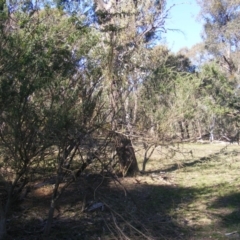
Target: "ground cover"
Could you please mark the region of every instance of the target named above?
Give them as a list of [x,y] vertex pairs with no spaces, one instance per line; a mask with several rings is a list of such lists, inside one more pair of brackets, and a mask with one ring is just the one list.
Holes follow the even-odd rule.
[[[51,234],[47,239],[102,239],[106,240],[115,239],[200,239],[204,240],[211,239],[239,239],[240,227],[240,149],[239,145],[213,144],[195,144],[183,144],[165,147],[157,147],[146,165],[146,172],[132,178],[121,178],[108,174],[99,174],[87,172],[68,189],[61,199],[55,212],[55,216]],[[41,234],[46,222],[47,213],[50,203],[52,187],[51,179],[45,179],[44,181],[34,182],[30,193],[22,204],[13,212],[8,221],[8,229],[9,239],[45,239]],[[144,150],[140,149],[137,153],[140,170],[143,159]]]

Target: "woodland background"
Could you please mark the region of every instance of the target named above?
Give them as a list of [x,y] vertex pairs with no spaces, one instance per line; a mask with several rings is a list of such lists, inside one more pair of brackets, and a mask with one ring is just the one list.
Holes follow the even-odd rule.
[[[240,0],[203,0],[198,2],[201,7],[200,16],[204,22],[203,41],[189,49],[182,49],[176,54],[171,52],[162,42],[165,25],[172,7],[167,9],[165,0],[121,0],[69,1],[65,0],[43,1],[7,1],[0,0],[0,138],[2,201],[0,212],[0,239],[6,238],[6,221],[13,211],[13,207],[24,201],[36,181],[45,181],[46,177],[52,181],[51,197],[47,219],[41,233],[49,236],[57,204],[63,193],[79,179],[90,174],[96,174],[115,179],[121,176],[129,177],[144,174],[149,158],[158,146],[167,147],[173,156],[178,150],[171,148],[175,144],[203,141],[222,141],[230,143],[239,142],[240,94]],[[144,152],[141,167],[136,156],[136,147],[141,145]]]

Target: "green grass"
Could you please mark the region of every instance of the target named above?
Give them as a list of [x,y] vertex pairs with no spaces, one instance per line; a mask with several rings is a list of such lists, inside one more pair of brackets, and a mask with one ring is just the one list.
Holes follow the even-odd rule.
[[[225,233],[236,231],[240,233],[240,146],[232,145],[227,146],[214,144],[186,144],[179,147],[185,153],[192,150],[192,158],[186,154],[177,153],[171,159],[164,159],[155,152],[154,159],[147,164],[147,171],[161,170],[171,178],[173,178],[176,189],[169,193],[169,188],[163,189],[159,188],[154,196],[161,195],[163,199],[166,195],[165,201],[162,202],[163,206],[160,208],[169,209],[169,213],[175,223],[188,233],[186,239],[226,239]],[[162,153],[168,149],[162,149]],[[138,157],[141,158],[140,154]]]

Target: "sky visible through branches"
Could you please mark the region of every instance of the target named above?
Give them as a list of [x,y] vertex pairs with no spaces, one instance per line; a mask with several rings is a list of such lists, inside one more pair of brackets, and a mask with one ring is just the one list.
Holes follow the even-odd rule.
[[167,30],[167,33],[162,36],[166,38],[166,45],[174,52],[178,52],[181,48],[186,47],[190,48],[197,43],[201,42],[201,38],[202,26],[201,22],[197,21],[197,16],[200,10],[200,9],[195,0],[186,0],[188,1],[180,0],[167,0],[167,8],[173,6],[170,12],[169,17],[166,22],[166,29],[176,29],[173,31]]

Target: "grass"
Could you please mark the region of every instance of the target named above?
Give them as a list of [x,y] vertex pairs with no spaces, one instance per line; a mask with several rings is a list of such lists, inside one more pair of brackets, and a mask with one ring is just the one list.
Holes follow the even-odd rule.
[[[115,179],[105,176],[104,182],[100,175],[95,174],[83,176],[68,189],[60,201],[55,216],[51,234],[48,239],[102,239],[106,240],[117,239],[184,239],[188,240],[199,239],[205,240],[210,239],[239,239],[240,227],[240,146],[236,145],[206,144],[186,144],[167,147],[158,147],[147,163],[145,173],[133,178],[123,178]],[[21,211],[14,213],[14,217],[9,219],[9,232],[12,239],[41,239],[41,230],[45,223],[51,196],[51,187],[45,186],[36,190],[33,190],[22,206]],[[87,207],[99,202],[103,203],[105,207],[92,212],[87,211]],[[142,149],[136,153],[140,168],[143,160],[144,153]],[[228,236],[224,235],[234,232]]]
[[[229,233],[235,231],[240,232],[240,177],[239,173],[240,167],[240,147],[235,145],[230,145],[226,146],[214,144],[207,145],[189,144],[181,145],[181,151],[186,153],[192,151],[192,157],[178,153],[172,159],[163,159],[155,153],[154,160],[150,161],[147,167],[151,172],[155,169],[160,169],[172,178],[178,189],[183,189],[173,194],[172,201],[176,200],[170,207],[171,209],[170,214],[174,221],[184,229],[189,234],[188,239],[226,239],[225,233]],[[165,202],[163,208],[168,208],[170,204]],[[167,188],[162,195],[167,194]],[[236,235],[237,239],[240,236]]]

